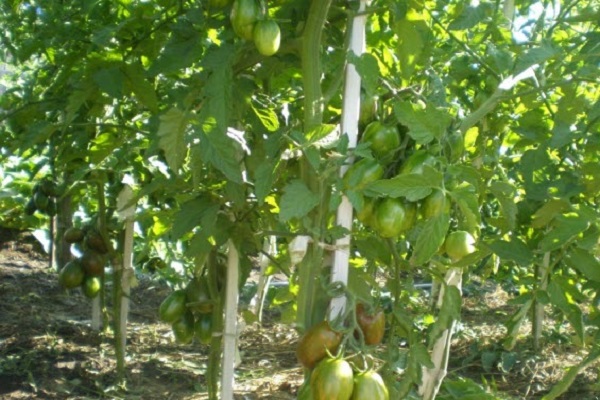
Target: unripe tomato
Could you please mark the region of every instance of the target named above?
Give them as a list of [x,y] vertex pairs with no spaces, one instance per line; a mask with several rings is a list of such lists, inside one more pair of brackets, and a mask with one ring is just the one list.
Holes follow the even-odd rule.
[[377,310],[373,313],[369,313],[363,304],[359,303],[356,307],[356,316],[359,327],[363,333],[365,344],[370,345],[375,345],[381,343],[385,332],[385,316],[383,310]]
[[304,367],[312,369],[316,364],[326,356],[326,349],[331,353],[335,353],[340,345],[342,337],[341,333],[332,330],[327,321],[323,321],[308,329],[300,339],[296,352],[297,358]]
[[71,289],[81,285],[85,278],[85,272],[82,264],[79,259],[75,259],[68,262],[61,270],[59,276],[59,282],[61,286],[67,289]]
[[96,276],[86,276],[83,283],[81,287],[83,292],[86,297],[90,298],[94,298],[98,295],[100,291],[102,286],[100,278]]
[[354,385],[352,368],[348,362],[342,359],[334,359],[328,358],[319,363],[311,375],[311,389],[314,400],[350,400],[353,390]]
[[382,178],[384,173],[384,171],[377,161],[370,159],[362,159],[351,166],[344,175],[343,180],[344,186],[346,189],[361,190],[368,184]]
[[408,203],[396,198],[385,198],[376,205],[375,220],[376,222],[374,228],[383,238],[393,238],[408,230],[413,226],[416,215],[416,208],[413,203]]
[[186,294],[184,290],[176,290],[166,297],[161,304],[159,308],[159,318],[163,321],[168,323],[172,323],[179,319],[186,310]]
[[474,252],[475,250],[475,240],[469,232],[463,231],[456,231],[449,234],[446,238],[444,245],[445,250],[448,255],[453,261],[457,261],[461,259],[465,256]]
[[354,384],[352,400],[389,400],[389,392],[381,376],[376,371],[367,371],[363,373],[356,374],[354,378]]
[[257,22],[254,27],[253,36],[255,45],[259,53],[266,56],[270,56],[274,54],[278,51],[280,44],[280,29],[278,23],[272,20],[263,20]]
[[175,321],[172,325],[172,329],[176,342],[182,344],[187,344],[191,342],[194,336],[194,317],[190,310],[186,310],[180,318]]
[[429,219],[434,217],[440,214],[444,213],[448,214],[450,211],[450,201],[442,190],[434,190],[430,195],[425,198],[421,206],[421,216],[425,219]]
[[360,101],[361,101],[360,105],[359,124],[361,126],[365,126],[372,122],[376,116],[378,105],[378,96],[370,96],[363,90],[361,90]]
[[261,18],[261,12],[259,4],[256,0],[235,0],[231,12],[230,17],[234,31],[238,36],[249,41],[253,39],[253,32],[256,22]]
[[231,3],[231,0],[209,0],[209,3],[210,7],[215,8],[221,8],[225,7]]
[[376,199],[368,197],[364,197],[363,206],[361,210],[356,212],[356,217],[359,221],[368,226],[373,225],[374,221],[375,209]]
[[201,343],[205,344],[209,344],[211,340],[212,336],[212,314],[200,314],[195,321],[194,326],[194,332],[196,337]]
[[432,166],[435,164],[435,158],[425,150],[418,150],[405,160],[400,170],[401,173],[406,173],[423,174],[423,168],[425,165]]
[[187,305],[192,311],[200,313],[209,313],[212,311],[213,305],[210,298],[208,283],[204,277],[199,278],[195,276],[188,284],[185,289]]
[[361,141],[365,143],[370,143],[370,147],[375,157],[381,159],[391,156],[400,147],[400,135],[396,125],[385,125],[379,121],[374,121],[365,128]]

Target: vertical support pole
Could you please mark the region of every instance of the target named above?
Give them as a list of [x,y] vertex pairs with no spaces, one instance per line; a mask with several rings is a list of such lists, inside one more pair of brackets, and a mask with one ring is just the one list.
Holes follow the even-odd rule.
[[227,278],[225,300],[225,316],[223,338],[223,360],[222,369],[221,400],[233,400],[235,358],[237,347],[237,308],[239,287],[239,254],[233,242],[229,239],[228,244]]

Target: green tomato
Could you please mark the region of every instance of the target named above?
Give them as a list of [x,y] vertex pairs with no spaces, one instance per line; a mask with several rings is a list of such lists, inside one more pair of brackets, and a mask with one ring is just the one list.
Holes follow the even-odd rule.
[[375,220],[376,222],[374,228],[383,238],[394,238],[398,236],[402,233],[412,228],[416,215],[416,208],[414,204],[405,202],[401,199],[387,198],[381,201],[376,205]]
[[385,125],[379,121],[374,121],[365,128],[361,141],[365,143],[369,143],[374,156],[379,159],[389,158],[396,152],[400,145],[400,133],[395,125]]
[[352,398],[352,400],[389,400],[389,392],[381,376],[376,371],[366,371],[366,372],[357,374],[354,378],[354,388]]
[[425,150],[418,150],[405,160],[400,170],[401,173],[406,173],[423,174],[423,167],[426,165],[430,166],[434,166],[436,159],[430,154]]
[[345,173],[343,178],[344,188],[359,191],[365,188],[366,185],[382,178],[385,172],[380,164],[377,161],[369,159],[363,159],[353,164]]
[[208,313],[204,314],[200,314],[196,320],[194,324],[194,330],[196,338],[203,344],[210,344],[212,337],[212,314]]
[[102,286],[100,277],[95,276],[86,276],[82,285],[82,290],[85,296],[89,298],[94,298],[98,295],[100,291]]
[[280,29],[278,23],[272,20],[263,20],[257,22],[254,27],[253,36],[255,45],[259,53],[266,56],[270,56],[274,54],[278,51],[280,44]]
[[256,22],[261,18],[261,10],[257,0],[235,0],[231,12],[230,17],[234,31],[239,37],[249,41],[253,39],[253,32]]
[[159,318],[163,321],[169,323],[173,323],[177,320],[182,316],[186,310],[186,292],[183,290],[176,290],[166,297],[161,304],[159,308]]
[[458,261],[467,255],[472,253],[476,250],[474,244],[475,244],[475,240],[471,234],[465,231],[456,231],[451,233],[447,236],[445,241],[444,246],[445,251],[448,255],[454,262]]
[[192,312],[187,309],[172,325],[172,329],[176,342],[182,344],[186,344],[190,343],[193,339],[194,335],[194,318]]
[[443,213],[449,214],[450,210],[450,202],[443,190],[434,190],[431,194],[424,199],[421,208],[421,214],[422,218],[427,220],[436,216]]
[[372,122],[376,116],[377,112],[378,104],[378,96],[368,96],[364,90],[361,90],[360,100],[361,102],[360,106],[359,123],[360,126],[363,127]]
[[340,359],[334,359],[328,358],[319,363],[311,375],[311,389],[314,400],[350,400],[354,385],[352,368],[347,361]]
[[215,8],[222,8],[228,6],[231,2],[231,0],[209,0],[209,3],[210,7]]
[[376,199],[368,197],[364,197],[363,206],[361,210],[356,212],[356,217],[359,221],[368,226],[371,226],[374,222],[375,209]]

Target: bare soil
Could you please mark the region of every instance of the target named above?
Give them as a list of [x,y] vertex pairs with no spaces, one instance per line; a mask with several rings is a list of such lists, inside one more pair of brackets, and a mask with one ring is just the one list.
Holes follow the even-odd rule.
[[[158,306],[171,290],[156,280],[142,279],[132,293],[130,319],[128,329],[127,385],[116,386],[115,363],[111,332],[93,331],[90,326],[91,304],[78,290],[65,291],[58,285],[56,273],[48,268],[48,261],[34,238],[26,233],[0,229],[0,399],[157,399],[206,399],[205,374],[209,348],[203,344],[181,345],[175,344],[169,325],[158,322]],[[502,324],[514,310],[507,304],[508,294],[491,285],[466,298],[461,329],[454,340],[448,378],[454,380],[464,377],[483,385],[503,399],[540,399],[564,374],[565,368],[580,361],[586,352],[558,338],[550,338],[542,351],[534,353],[525,338],[510,352],[502,351],[500,343],[505,331]],[[244,330],[240,341],[242,362],[236,371],[236,399],[294,399],[303,377],[295,357],[295,347],[299,337],[291,327],[267,320],[262,327],[251,325]],[[562,399],[577,400],[600,399],[595,382],[598,378],[595,369],[591,368],[581,375]],[[549,331],[561,333],[557,326],[549,326]]]

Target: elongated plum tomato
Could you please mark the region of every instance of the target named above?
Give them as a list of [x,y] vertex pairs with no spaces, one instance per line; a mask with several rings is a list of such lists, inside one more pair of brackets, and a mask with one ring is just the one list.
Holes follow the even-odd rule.
[[311,376],[311,385],[313,400],[350,400],[353,390],[354,385],[352,368],[348,362],[342,359],[335,359],[327,358],[319,363],[316,367]]
[[385,316],[383,310],[379,309],[371,313],[369,313],[364,304],[360,303],[356,307],[356,316],[359,327],[363,333],[365,344],[370,345],[375,345],[381,343],[385,330]]
[[193,339],[194,335],[194,318],[192,312],[187,309],[172,325],[172,329],[176,342],[182,344],[186,344],[190,343]]
[[159,308],[159,316],[162,321],[169,323],[173,323],[181,317],[186,310],[186,294],[184,290],[176,290],[164,299]]
[[393,154],[400,147],[400,135],[396,125],[385,125],[379,121],[374,121],[365,128],[361,141],[366,143],[370,143],[371,150],[376,158],[381,159],[385,158]]
[[465,256],[474,252],[475,250],[475,240],[471,234],[465,231],[456,231],[449,234],[446,238],[444,245],[445,250],[448,255],[453,261],[457,261],[461,259]]
[[366,185],[382,178],[384,173],[384,171],[377,161],[370,159],[362,159],[351,166],[344,175],[343,180],[344,188],[359,191],[365,188]]
[[356,217],[359,221],[368,226],[372,226],[374,222],[375,209],[376,199],[368,197],[364,197],[363,206],[361,210],[356,212]]
[[256,22],[253,33],[253,37],[255,45],[259,53],[266,56],[270,56],[274,54],[278,51],[280,44],[280,29],[278,23],[272,20],[264,20]]
[[331,329],[330,324],[326,321],[322,321],[312,327],[304,333],[304,335],[300,338],[296,352],[297,358],[304,367],[311,369],[321,360],[327,355],[326,350],[332,353],[336,352],[341,342],[342,334]]
[[354,377],[354,384],[352,400],[389,400],[389,392],[380,375],[374,371],[365,371],[367,372],[356,374]]
[[212,336],[212,314],[205,313],[207,314],[200,314],[195,321],[194,326],[194,330],[195,336],[201,343],[205,344],[209,344],[211,340]]
[[235,0],[232,7],[230,17],[234,31],[239,37],[249,41],[253,39],[253,32],[256,22],[260,19],[261,13],[259,3],[255,0]]
[[416,214],[416,209],[413,203],[407,203],[400,199],[390,198],[382,199],[376,206],[375,219],[376,222],[374,228],[379,234],[381,236],[385,238],[393,238],[410,229],[413,225]]
[[434,217],[442,213],[446,213],[446,214],[450,212],[450,201],[442,190],[434,190],[430,195],[425,198],[421,206],[421,216],[426,220]]
[[407,173],[422,174],[424,169],[424,165],[430,166],[434,166],[436,159],[430,154],[425,150],[418,150],[407,158],[402,165],[400,172],[403,173]]

